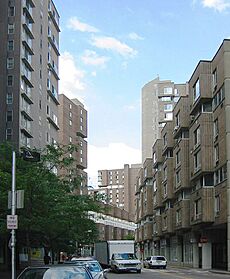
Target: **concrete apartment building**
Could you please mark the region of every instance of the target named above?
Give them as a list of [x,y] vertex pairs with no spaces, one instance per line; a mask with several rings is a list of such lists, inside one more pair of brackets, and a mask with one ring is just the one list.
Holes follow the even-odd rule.
[[186,84],[175,84],[171,80],[166,80],[160,81],[159,77],[144,85],[142,89],[142,162],[143,164],[146,158],[151,158],[152,154],[152,146],[156,140],[161,137],[161,131],[166,122],[172,120],[172,114],[173,108],[175,104],[178,100],[179,96],[186,95]]
[[206,269],[215,268],[230,270],[230,167],[229,160],[230,148],[229,135],[230,127],[228,123],[230,99],[230,40],[224,40],[217,52],[211,61],[200,60],[188,83],[189,89],[189,96],[181,96],[173,111],[173,119],[165,125],[161,132],[161,138],[156,141],[152,148],[152,157],[145,163],[140,171],[136,185],[136,220],[137,224],[136,239],[140,258],[153,254],[162,254],[166,256],[169,262],[180,265]]
[[58,84],[59,30],[59,15],[52,1],[48,0],[41,1],[35,0],[0,0],[0,39],[1,43],[0,58],[0,142],[8,140],[13,142],[17,148],[23,147],[34,148],[43,148],[45,145],[57,142],[59,125],[57,116],[58,112]]
[[98,188],[91,189],[91,194],[99,193],[105,196],[105,203],[109,204],[114,205],[128,212],[129,214],[130,221],[134,221],[135,217],[135,190],[134,186],[135,186],[136,177],[141,166],[140,164],[133,164],[130,166],[127,164],[125,164],[123,169],[102,170],[98,170]]
[[[83,104],[79,100],[75,99],[70,99],[63,94],[59,94],[59,100],[60,104],[58,108],[59,124],[60,126],[58,142],[64,145],[72,144],[77,146],[77,151],[74,152],[68,155],[72,157],[76,160],[76,165],[74,170],[69,170],[69,172],[75,172],[73,173],[69,173],[70,176],[75,174],[80,177],[80,188],[75,192],[78,194],[87,194],[87,173],[84,171],[87,167],[87,140],[86,142],[88,126],[87,125],[87,112]],[[66,170],[60,170],[63,171],[66,175]]]

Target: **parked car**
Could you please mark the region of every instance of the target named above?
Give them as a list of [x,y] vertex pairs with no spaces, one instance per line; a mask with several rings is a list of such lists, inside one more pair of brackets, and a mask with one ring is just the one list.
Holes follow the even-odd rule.
[[52,278],[59,279],[67,279],[65,278],[72,279],[94,279],[93,275],[90,272],[87,268],[83,266],[69,265],[70,266],[64,265],[60,265],[56,266],[50,265],[52,266],[31,267],[29,267],[25,268],[17,278],[18,279],[54,279]]
[[110,269],[105,269],[103,270],[99,262],[98,261],[91,258],[78,258],[73,260],[64,262],[64,264],[68,264],[73,265],[73,264],[77,266],[83,266],[87,268],[92,274],[94,279],[108,279],[107,274],[109,270]]
[[167,263],[167,261],[165,257],[163,256],[150,256],[146,258],[143,263],[143,266],[147,268],[162,268],[166,269]]

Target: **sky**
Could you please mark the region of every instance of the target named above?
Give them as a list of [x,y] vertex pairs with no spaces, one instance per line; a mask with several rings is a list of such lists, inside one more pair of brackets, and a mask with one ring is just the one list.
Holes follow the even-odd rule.
[[78,98],[84,105],[88,112],[88,174],[89,178],[88,185],[97,186],[97,170],[123,168],[125,164],[132,164],[141,163],[141,90],[144,85],[158,76],[162,80],[171,80],[177,83],[184,83],[189,80],[199,60],[211,60],[224,39],[230,38],[230,0],[64,0],[53,0],[60,15],[60,38],[59,47],[61,55],[59,62],[59,73],[60,77],[59,92],[70,98]]

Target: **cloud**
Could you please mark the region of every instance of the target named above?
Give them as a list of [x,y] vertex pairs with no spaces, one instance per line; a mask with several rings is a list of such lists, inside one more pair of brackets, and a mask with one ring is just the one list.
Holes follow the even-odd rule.
[[85,50],[84,54],[81,58],[84,63],[84,64],[89,65],[97,66],[101,66],[105,67],[106,63],[110,58],[105,56],[99,56],[95,51],[89,50]]
[[230,7],[230,1],[228,0],[202,0],[202,3],[204,7],[212,8],[220,12],[224,11],[225,10]]
[[81,91],[85,91],[86,85],[83,80],[84,80],[85,72],[77,67],[75,63],[74,58],[70,53],[66,52],[65,52],[60,56],[59,65],[59,76],[60,74],[59,92],[60,94],[64,94],[70,98],[77,98],[75,97],[83,98],[83,92]]
[[100,31],[96,28],[86,23],[81,22],[75,17],[73,17],[69,19],[68,26],[69,28],[74,30],[77,31],[93,33],[96,33]]
[[136,33],[135,32],[131,32],[129,35],[129,38],[133,40],[144,40],[144,38],[140,36]]
[[91,145],[88,145],[88,169],[87,169],[89,180],[89,185],[96,187],[97,185],[97,178],[98,170],[107,169],[122,169],[124,166],[124,164],[137,164],[141,163],[141,150],[133,148],[123,143],[111,143],[105,147],[99,147]]
[[123,43],[116,39],[112,37],[97,37],[93,36],[92,39],[91,44],[101,49],[111,50],[112,51],[116,52],[125,57],[134,57],[137,53],[137,51],[127,45],[128,44]]

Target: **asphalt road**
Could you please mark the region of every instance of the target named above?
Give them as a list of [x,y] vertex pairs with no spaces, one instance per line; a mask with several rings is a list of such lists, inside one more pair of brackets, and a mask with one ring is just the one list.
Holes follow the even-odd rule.
[[167,268],[166,270],[156,269],[149,269],[143,268],[141,274],[138,274],[134,272],[130,273],[124,273],[120,274],[112,273],[108,273],[108,279],[127,279],[125,278],[133,279],[137,279],[141,278],[146,279],[178,279],[203,279],[201,278],[208,279],[226,279],[230,278],[230,273],[226,274],[219,273],[202,270],[190,269],[185,269]]

